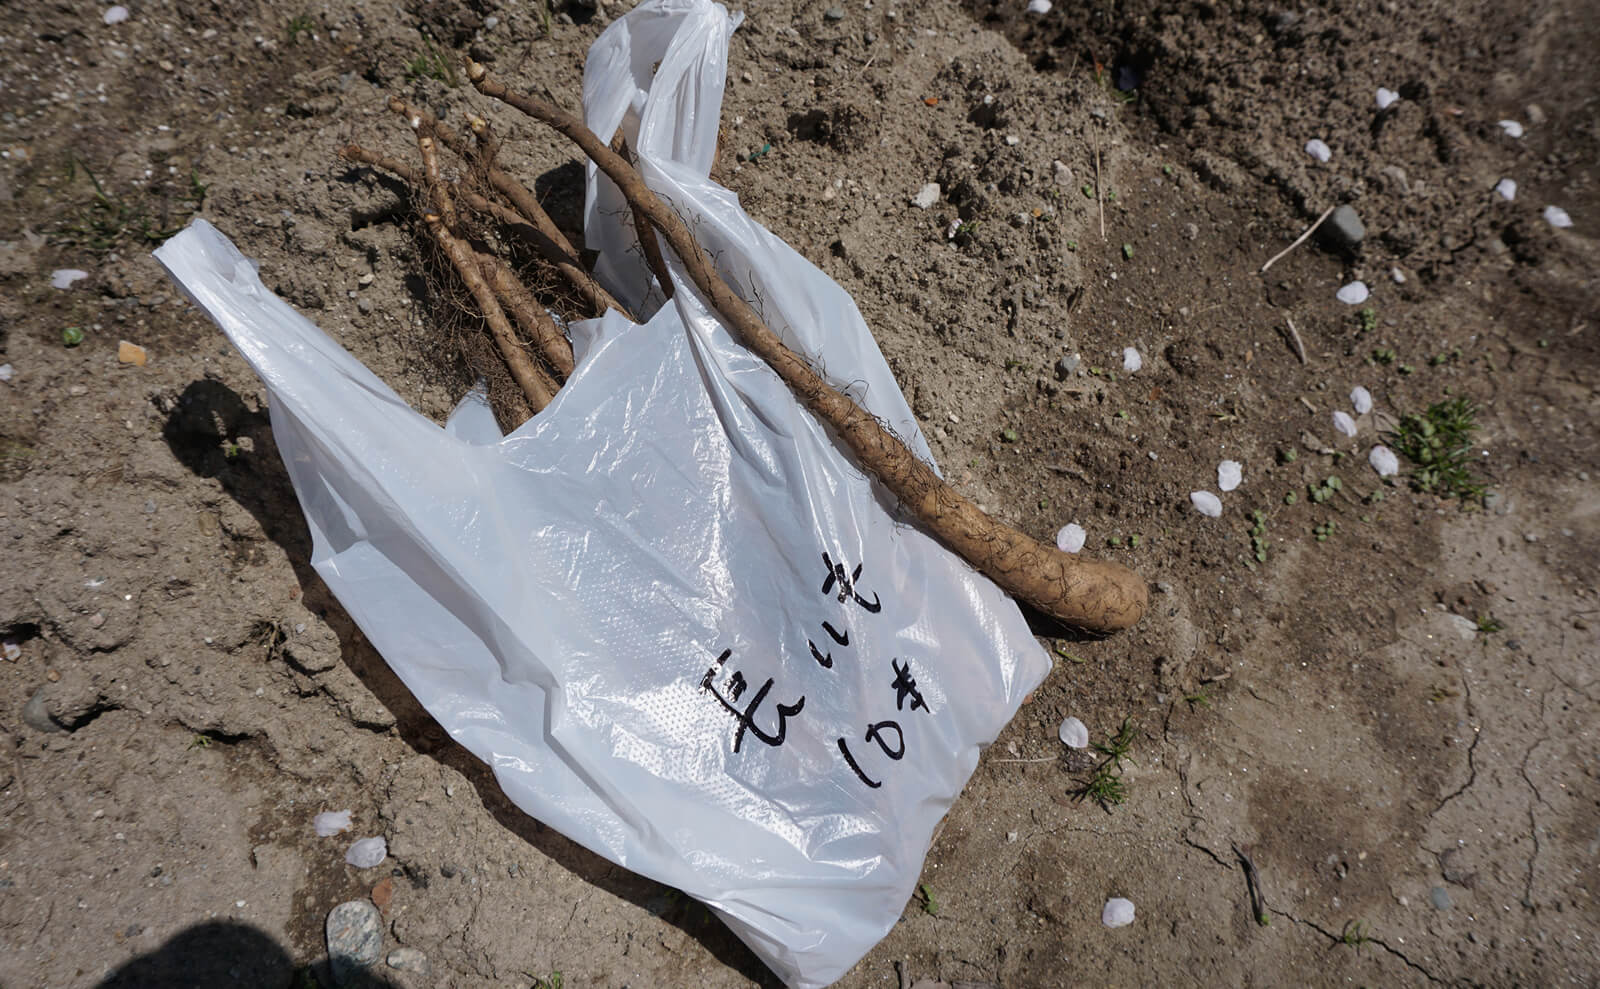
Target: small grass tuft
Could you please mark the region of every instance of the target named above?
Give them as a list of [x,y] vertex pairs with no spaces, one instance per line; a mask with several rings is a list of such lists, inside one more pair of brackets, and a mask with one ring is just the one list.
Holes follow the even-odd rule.
[[1468,501],[1482,497],[1486,486],[1472,475],[1471,448],[1476,429],[1477,406],[1467,398],[1458,397],[1433,404],[1423,413],[1405,414],[1390,437],[1393,446],[1416,466],[1409,477],[1415,490]]

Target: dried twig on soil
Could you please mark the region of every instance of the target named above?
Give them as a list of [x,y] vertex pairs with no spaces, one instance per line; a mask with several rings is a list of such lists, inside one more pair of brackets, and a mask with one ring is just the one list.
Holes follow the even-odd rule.
[[1267,927],[1270,923],[1270,918],[1265,904],[1258,872],[1252,860],[1237,844],[1233,844],[1232,849],[1244,867],[1253,914],[1259,925]]
[[550,377],[533,363],[518,341],[490,286],[484,280],[476,252],[449,229],[449,223],[454,217],[454,207],[440,177],[432,138],[419,133],[418,140],[432,209],[425,214],[425,220],[431,232],[473,296],[512,375],[536,413],[548,405],[558,387]]
[[1287,334],[1300,361],[1304,365],[1308,363],[1307,355],[1302,341],[1293,323],[1291,318],[1286,315]]
[[1321,224],[1334,210],[1336,206],[1331,206],[1290,245],[1267,261],[1260,269],[1260,273],[1264,273],[1275,263],[1308,239]]
[[814,414],[833,425],[860,463],[921,519],[930,532],[1007,591],[1063,621],[1089,629],[1112,631],[1129,627],[1140,619],[1148,603],[1148,587],[1133,571],[1109,561],[1083,560],[1046,546],[992,518],[951,487],[874,418],[826,381],[802,358],[787,348],[752,308],[719,274],[682,219],[646,187],[636,171],[586,127],[582,120],[543,101],[510,91],[477,62],[468,62],[468,77],[482,93],[503,101],[569,137],[615,183],[633,208],[655,227],[681,261],[685,271],[741,344],[762,358]]
[[1100,158],[1098,131],[1095,131],[1094,151],[1095,155],[1095,182],[1096,196],[1099,213],[1099,223],[1102,240],[1106,240],[1103,192],[1101,179]]

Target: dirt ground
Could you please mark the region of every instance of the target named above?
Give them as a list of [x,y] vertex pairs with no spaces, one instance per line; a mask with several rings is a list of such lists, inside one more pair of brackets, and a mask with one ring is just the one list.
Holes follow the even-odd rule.
[[[923,898],[839,986],[900,986],[921,978],[1009,987],[1083,985],[1594,985],[1600,982],[1600,493],[1600,242],[1600,10],[1591,1],[1264,4],[1131,0],[1023,15],[1021,2],[771,2],[752,6],[732,42],[719,174],[750,210],[857,298],[950,478],[986,507],[1043,539],[1077,520],[1093,551],[1133,565],[1156,589],[1144,624],[1107,640],[1047,639],[1058,667],[980,763],[928,852]],[[3,986],[309,986],[322,977],[324,916],[386,877],[386,946],[420,948],[432,974],[382,969],[394,986],[649,986],[773,984],[757,960],[700,906],[604,862],[522,814],[407,694],[309,567],[310,540],[273,442],[258,380],[149,258],[161,235],[202,214],[259,261],[265,280],[428,414],[443,418],[469,381],[444,359],[408,203],[395,184],[333,157],[351,139],[402,154],[407,138],[383,104],[394,90],[449,116],[488,112],[509,136],[507,157],[570,231],[580,222],[582,176],[565,149],[482,101],[447,65],[465,50],[524,87],[576,105],[586,47],[622,8],[436,1],[134,3],[125,23],[104,24],[102,7],[17,0],[0,32],[0,401],[0,943]],[[1463,395],[1479,405],[1473,455],[1487,495],[1461,501],[1378,480],[1366,452],[1403,415]],[[1127,719],[1134,732],[1120,805],[1073,798],[1091,771],[1056,739],[1070,713],[1102,741]],[[345,840],[314,837],[311,816],[342,807],[391,846],[383,871],[344,865]],[[1316,237],[1261,274],[1261,265],[1337,202],[1358,210],[1367,237],[1352,251]],[[1189,506],[1225,458],[1242,462],[1245,481],[1211,520]],[[1350,440],[1330,420],[1358,384],[1375,397]],[[1101,926],[1109,896],[1137,904],[1131,927]],[[1254,862],[1269,924],[1257,923],[1242,858]],[[1364,308],[1334,298],[1353,279],[1372,287]],[[118,363],[119,340],[146,347],[147,365]],[[928,210],[909,202],[930,181],[943,193]],[[89,274],[67,289],[50,285],[62,267]],[[1545,222],[1547,204],[1569,211],[1570,229]],[[1325,164],[1303,151],[1313,137],[1332,148]]]

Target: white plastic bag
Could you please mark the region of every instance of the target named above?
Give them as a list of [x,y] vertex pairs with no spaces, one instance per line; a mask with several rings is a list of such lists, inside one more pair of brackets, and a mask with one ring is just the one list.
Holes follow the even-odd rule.
[[[480,394],[468,395],[443,429],[420,415],[337,344],[263,287],[252,264],[209,224],[198,220],[156,252],[170,274],[228,335],[268,387],[273,431],[313,535],[313,565],[398,675],[454,738],[492,766],[505,793],[525,811],[608,859],[703,900],[790,986],[826,986],[850,968],[898,919],[916,883],[933,829],[991,741],[1050,664],[1010,599],[919,530],[895,519],[891,498],[862,474],[768,367],[738,346],[680,277],[672,301],[639,326],[615,314],[571,326],[579,365],[548,409],[502,439]],[[591,123],[606,139],[605,114],[629,130],[647,175],[747,290],[759,283],[767,319],[839,379],[868,383],[860,398],[926,455],[926,446],[865,326],[844,291],[742,213],[733,195],[707,181],[731,19],[705,0],[647,0],[597,41],[584,82]],[[590,208],[589,232],[611,290],[636,303],[651,285],[618,211]]]

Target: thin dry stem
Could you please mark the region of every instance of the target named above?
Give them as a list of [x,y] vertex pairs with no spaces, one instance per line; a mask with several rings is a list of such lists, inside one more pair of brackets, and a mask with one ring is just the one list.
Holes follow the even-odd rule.
[[1264,273],[1275,263],[1306,241],[1319,226],[1323,223],[1336,207],[1331,205],[1296,240],[1266,262],[1261,268],[1259,273]]
[[951,487],[867,412],[821,378],[805,360],[788,349],[749,305],[719,275],[683,220],[645,186],[637,172],[574,116],[547,103],[508,91],[480,63],[468,62],[468,76],[478,89],[545,123],[577,143],[667,241],[693,281],[743,345],[764,359],[814,415],[832,424],[862,465],[913,511],[931,533],[1011,593],[1063,621],[1089,629],[1112,631],[1129,627],[1140,619],[1148,604],[1148,585],[1125,567],[1106,561],[1080,559],[1046,546],[992,518]]

